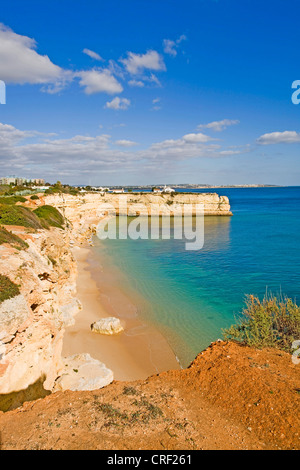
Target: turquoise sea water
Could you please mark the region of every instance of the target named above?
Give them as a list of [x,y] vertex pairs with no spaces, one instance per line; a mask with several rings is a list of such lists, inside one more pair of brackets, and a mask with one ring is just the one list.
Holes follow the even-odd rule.
[[245,294],[265,295],[266,290],[275,294],[281,293],[300,301],[300,252],[300,187],[280,188],[222,189],[213,191],[229,197],[234,217],[205,217],[205,247],[199,251],[185,251],[185,240],[109,240],[96,244],[98,250],[109,257],[113,265],[119,267],[126,275],[127,288],[143,297],[144,301],[138,305],[139,314],[147,320],[156,324],[168,340],[183,366],[189,364],[199,352],[222,335],[222,329],[230,325],[243,307]]

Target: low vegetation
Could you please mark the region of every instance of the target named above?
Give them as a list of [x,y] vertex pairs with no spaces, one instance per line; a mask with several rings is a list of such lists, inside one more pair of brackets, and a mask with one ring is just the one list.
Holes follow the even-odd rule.
[[11,232],[10,232],[3,227],[0,227],[0,245],[4,244],[8,244],[15,248],[19,250],[23,250],[28,248],[28,244],[23,240],[19,237]]
[[242,316],[235,325],[224,331],[225,339],[236,340],[252,347],[261,348],[271,347],[281,349],[290,353],[292,343],[296,340],[300,340],[300,307],[289,298],[279,299],[272,296],[266,296],[262,301],[251,294],[246,301],[246,308],[242,311]]
[[33,195],[29,198],[32,200],[39,200],[39,197],[37,195]]
[[6,300],[13,298],[20,294],[19,287],[15,284],[6,276],[0,274],[0,303],[1,303]]
[[68,185],[64,185],[59,181],[57,181],[57,182],[55,185],[51,186],[45,191],[45,195],[60,194],[68,194],[75,195],[79,194],[79,189]]
[[40,229],[44,228],[38,216],[33,212],[29,209],[21,206],[15,206],[7,204],[0,204],[0,224],[3,225],[14,226],[22,226],[27,228]]
[[[16,205],[17,202],[23,203],[27,201],[25,198],[18,196],[13,196],[11,197],[0,197],[0,224],[10,226],[21,226],[37,230],[40,229],[49,229],[49,227],[53,227],[64,228],[64,218],[60,212],[54,207],[46,205],[40,207],[33,211],[26,207],[20,205]],[[39,199],[37,195],[33,195],[30,199],[35,200]]]
[[57,209],[53,207],[48,205],[44,205],[33,211],[33,214],[37,216],[40,220],[43,225],[55,227],[63,229],[65,221],[63,216],[62,215]]
[[17,202],[24,203],[26,202],[26,199],[24,197],[18,196],[10,196],[8,197],[0,197],[0,204],[2,204],[15,205]]

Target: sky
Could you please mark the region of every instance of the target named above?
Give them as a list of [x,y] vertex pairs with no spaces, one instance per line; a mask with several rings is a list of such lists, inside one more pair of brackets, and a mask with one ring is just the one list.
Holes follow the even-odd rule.
[[6,104],[0,104],[0,176],[15,175],[30,178],[44,178],[51,183],[59,180],[69,184],[110,185],[126,185],[192,183],[197,184],[261,184],[300,185],[300,56],[299,0],[104,0],[51,0],[11,0],[2,3],[0,14],[0,78],[6,85]]

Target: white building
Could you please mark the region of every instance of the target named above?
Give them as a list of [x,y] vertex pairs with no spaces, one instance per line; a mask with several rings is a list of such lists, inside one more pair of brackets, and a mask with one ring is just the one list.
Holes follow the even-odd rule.
[[174,193],[175,191],[173,188],[165,186],[162,192],[164,193],[171,194],[169,193]]
[[113,193],[116,194],[122,194],[126,191],[123,189],[115,189],[110,191]]

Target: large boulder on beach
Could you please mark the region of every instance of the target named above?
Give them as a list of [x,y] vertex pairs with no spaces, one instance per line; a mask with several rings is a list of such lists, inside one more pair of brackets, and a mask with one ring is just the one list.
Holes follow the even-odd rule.
[[113,380],[113,372],[109,369],[101,362],[92,358],[89,354],[79,354],[63,359],[64,367],[60,373],[59,377],[56,381],[54,387],[53,392],[64,391],[68,390],[75,391],[91,391],[100,389],[110,384]]
[[108,317],[106,318],[100,319],[100,320],[91,325],[91,330],[96,333],[100,334],[109,335],[114,335],[122,332],[124,329],[119,319],[114,317]]

